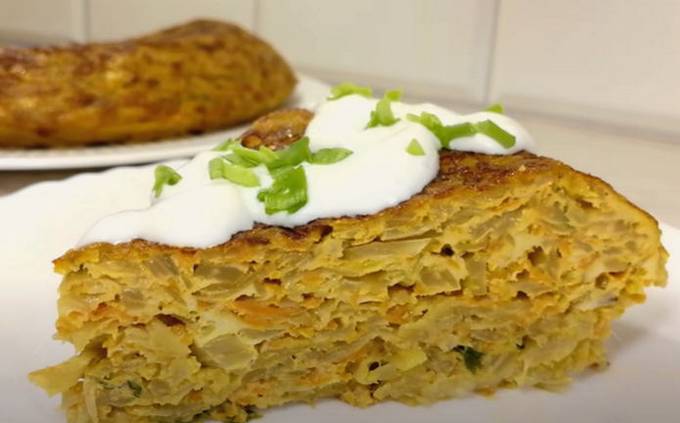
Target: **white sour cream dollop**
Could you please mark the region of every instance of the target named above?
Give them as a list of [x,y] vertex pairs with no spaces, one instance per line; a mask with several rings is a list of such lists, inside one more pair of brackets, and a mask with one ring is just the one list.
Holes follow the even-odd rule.
[[[407,200],[422,190],[438,174],[440,142],[427,128],[406,118],[406,114],[434,113],[445,125],[490,120],[517,139],[515,145],[507,149],[483,133],[457,139],[448,146],[454,150],[491,154],[509,154],[533,148],[534,142],[525,129],[512,119],[502,114],[487,112],[461,115],[432,104],[411,105],[399,102],[392,103],[392,111],[399,121],[391,126],[366,127],[378,100],[355,95],[350,95],[321,104],[306,131],[312,152],[325,148],[345,148],[354,152],[342,161],[327,165],[303,163],[308,187],[308,203],[292,215],[285,212],[267,215],[256,193],[272,184],[272,179],[264,165],[253,168],[261,182],[261,187],[249,188],[240,186],[223,179],[211,180],[208,171],[208,161],[225,153],[210,151],[202,153],[176,170],[183,178],[175,186],[165,186],[160,198],[152,198],[148,208],[120,212],[100,219],[81,239],[79,246],[97,242],[119,243],[139,239],[182,247],[206,248],[227,242],[235,233],[250,229],[257,223],[290,227],[305,224],[319,218],[373,214]],[[406,150],[413,139],[418,141],[425,155],[411,155]]]

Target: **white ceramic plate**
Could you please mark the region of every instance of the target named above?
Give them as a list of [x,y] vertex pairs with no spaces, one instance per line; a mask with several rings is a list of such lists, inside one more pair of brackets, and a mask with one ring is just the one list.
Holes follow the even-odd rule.
[[[304,423],[447,422],[559,422],[569,423],[676,422],[680,421],[680,230],[663,224],[664,242],[671,255],[669,286],[664,289],[650,289],[647,302],[628,311],[614,326],[614,335],[609,343],[611,366],[607,371],[578,377],[569,389],[559,394],[532,389],[500,392],[490,399],[478,396],[442,402],[426,407],[410,407],[394,403],[381,404],[367,409],[355,409],[337,401],[325,401],[316,406],[294,405],[266,411],[262,423]],[[66,421],[58,409],[58,398],[50,398],[29,383],[26,376],[29,371],[60,362],[71,354],[71,347],[52,340],[59,277],[53,274],[50,261],[72,246],[86,229],[99,217],[114,211],[142,206],[147,203],[152,171],[136,168],[120,168],[97,174],[85,174],[60,182],[41,183],[0,200],[0,407],[0,423],[56,423]],[[120,185],[121,175],[131,173],[140,188],[130,195],[131,186]]]
[[[219,143],[230,137],[239,136],[249,125],[245,124],[230,129],[198,136],[185,137],[141,144],[123,145],[99,146],[63,149],[39,149],[27,150],[15,149],[9,150],[0,148],[0,170],[58,169],[106,167],[127,164],[147,163],[184,157],[188,157]],[[298,75],[298,84],[293,94],[284,106],[293,107],[311,108],[328,95],[329,85],[304,75]]]

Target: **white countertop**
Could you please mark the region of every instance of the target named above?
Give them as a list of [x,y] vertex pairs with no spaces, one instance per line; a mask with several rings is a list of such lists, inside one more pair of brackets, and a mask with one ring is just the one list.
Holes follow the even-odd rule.
[[[519,114],[519,121],[528,128],[530,132],[538,142],[540,154],[559,159],[579,170],[590,173],[603,179],[637,205],[653,214],[659,220],[680,228],[680,143],[673,143],[669,140],[659,139],[648,139],[638,136],[617,134],[605,128],[589,127],[588,125],[562,122],[547,118]],[[61,179],[87,170],[67,171],[0,172],[0,195],[8,194],[36,182]]]

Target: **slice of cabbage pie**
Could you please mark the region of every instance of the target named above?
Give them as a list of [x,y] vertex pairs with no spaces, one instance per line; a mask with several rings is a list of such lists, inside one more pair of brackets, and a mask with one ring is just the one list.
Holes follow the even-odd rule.
[[[234,234],[228,241],[208,248],[178,247],[140,238],[118,243],[95,242],[71,250],[55,261],[56,270],[64,276],[59,291],[57,338],[73,344],[77,353],[64,363],[31,373],[30,379],[51,394],[61,394],[68,422],[189,422],[208,418],[242,423],[260,410],[287,403],[333,398],[361,407],[388,400],[420,405],[473,392],[487,393],[503,387],[556,387],[567,383],[574,373],[608,364],[602,345],[611,332],[611,324],[628,306],[645,301],[645,287],[664,285],[666,253],[662,246],[657,222],[602,181],[554,160],[523,151],[503,156],[442,149],[437,176],[412,198],[373,214],[318,219],[292,227],[261,224]],[[275,154],[302,137],[313,113],[287,109],[258,120],[240,139],[243,148]]]

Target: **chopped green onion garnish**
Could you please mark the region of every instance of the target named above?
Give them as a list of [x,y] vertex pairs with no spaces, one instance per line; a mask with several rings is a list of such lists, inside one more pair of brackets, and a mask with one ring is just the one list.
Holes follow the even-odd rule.
[[400,101],[402,93],[398,90],[391,90],[386,92],[384,96],[377,104],[375,110],[371,111],[370,119],[366,127],[366,128],[370,128],[378,126],[391,126],[400,120],[395,117],[392,111],[391,104],[394,101]]
[[225,179],[231,181],[232,183],[246,187],[256,187],[260,185],[259,179],[255,173],[250,169],[228,163],[221,157],[213,158],[209,163],[209,174],[211,179]]
[[265,208],[265,212],[269,215],[284,211],[290,214],[294,213],[305,205],[308,200],[306,175],[302,166],[290,167],[280,169],[276,174],[273,184],[268,188],[260,191],[257,196],[258,200],[264,203]]
[[353,153],[351,150],[343,148],[325,148],[319,150],[311,155],[309,162],[315,164],[331,164],[336,163],[344,159]]
[[247,159],[240,155],[231,153],[223,158],[237,166],[248,168],[257,167],[259,163]]
[[395,90],[389,90],[385,92],[384,97],[385,98],[389,99],[391,101],[400,101],[403,93],[402,90],[397,89]]
[[506,131],[492,121],[490,120],[474,123],[477,132],[482,133],[493,139],[506,149],[510,148],[514,146],[516,142],[515,136]]
[[425,155],[425,152],[422,147],[420,143],[415,139],[413,139],[409,144],[406,149],[407,152],[412,155],[417,156],[421,156]]
[[326,100],[335,100],[343,97],[349,95],[355,94],[360,95],[366,97],[372,97],[372,89],[368,87],[357,86],[357,85],[347,82],[345,82],[335,86],[331,89],[331,94]]
[[448,148],[451,142],[458,138],[470,136],[481,133],[493,139],[506,149],[510,148],[515,145],[516,140],[514,135],[512,135],[490,120],[475,123],[469,122],[453,125],[443,125],[438,117],[432,114],[423,111],[420,115],[409,114],[407,118],[428,128],[439,140],[443,147]]
[[164,185],[169,185],[171,186],[177,184],[182,178],[182,176],[169,166],[164,165],[160,165],[155,168],[154,172],[155,180],[153,187],[153,192],[156,198],[161,195]]
[[446,129],[447,127],[443,125],[440,119],[434,114],[427,112],[421,112],[421,115],[408,114],[407,119],[422,125],[432,132],[439,140],[443,147],[448,147],[450,142],[457,133],[464,128]]
[[504,108],[503,105],[499,103],[496,103],[489,106],[485,109],[485,111],[490,112],[501,114],[505,113],[504,112]]
[[276,160],[278,157],[277,153],[271,149],[265,146],[260,146],[258,151],[267,163]]
[[475,135],[476,131],[475,124],[468,122],[463,123],[454,125],[446,125],[439,128],[437,134],[438,138],[443,141],[444,147],[448,148],[451,142],[456,139]]
[[442,145],[447,148],[453,138],[474,134],[474,132],[469,133],[469,129],[465,126],[454,125],[448,126],[443,125],[440,119],[434,114],[427,112],[421,112],[421,115],[408,114],[407,119],[420,124],[424,126],[432,132],[439,140]]
[[209,175],[211,180],[223,178],[223,174],[222,171],[224,163],[224,158],[218,157],[213,159],[209,163]]
[[305,161],[309,161],[311,154],[309,147],[309,138],[304,137],[283,150],[275,153],[277,157],[276,160],[266,163],[269,170],[271,171],[286,167],[293,167]]
[[231,148],[233,155],[237,156],[239,159],[229,158],[232,156],[228,156],[229,161],[240,166],[253,167],[263,164],[267,164],[274,160],[277,154],[268,149],[266,150],[261,149],[259,150],[250,149],[239,145]]
[[432,132],[435,132],[436,129],[442,126],[441,120],[435,115],[431,113],[422,111],[420,115],[410,114],[407,115],[407,119],[420,124],[424,126]]
[[231,150],[234,146],[239,145],[239,141],[235,139],[230,138],[225,141],[217,146],[213,148],[213,151],[222,151],[222,152]]
[[245,168],[240,167],[225,163],[222,172],[222,176],[226,179],[238,185],[246,187],[255,187],[260,186],[260,182],[258,177],[252,170]]

